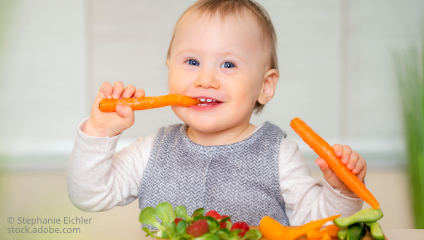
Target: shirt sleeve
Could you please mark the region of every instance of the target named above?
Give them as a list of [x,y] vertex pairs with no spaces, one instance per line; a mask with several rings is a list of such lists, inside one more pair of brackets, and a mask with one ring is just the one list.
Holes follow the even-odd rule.
[[280,146],[279,163],[279,180],[281,193],[285,202],[285,209],[290,225],[299,226],[311,221],[316,220],[335,215],[342,214],[342,217],[348,216],[362,209],[363,201],[359,198],[351,198],[343,195],[337,190],[330,186],[327,182],[323,182],[312,177],[310,170],[305,160],[300,152],[296,143],[286,139],[283,139]]
[[138,194],[139,186],[151,152],[155,138],[155,134],[150,134],[143,138],[138,138],[129,146],[115,153],[115,151],[120,134],[113,137],[96,137],[90,136],[82,132],[82,131],[88,119],[87,117],[78,127],[76,140],[72,152],[67,168],[67,188],[70,201],[78,208],[84,211],[103,211],[108,210],[116,206],[122,206],[130,203],[138,198]]

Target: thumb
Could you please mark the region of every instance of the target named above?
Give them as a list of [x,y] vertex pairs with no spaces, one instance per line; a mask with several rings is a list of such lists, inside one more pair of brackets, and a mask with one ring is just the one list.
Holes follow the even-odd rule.
[[334,173],[325,161],[324,159],[320,158],[319,158],[315,160],[316,164],[318,165],[320,169],[323,173],[324,178],[328,181],[333,175]]
[[116,109],[116,113],[123,118],[128,127],[132,126],[134,122],[134,112],[131,107],[127,106],[119,105],[117,105]]

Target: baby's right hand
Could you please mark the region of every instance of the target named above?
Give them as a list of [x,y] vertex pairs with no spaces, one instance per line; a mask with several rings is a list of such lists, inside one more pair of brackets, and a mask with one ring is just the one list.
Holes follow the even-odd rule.
[[119,105],[116,108],[116,112],[101,112],[99,109],[99,103],[102,99],[111,98],[115,99],[126,98],[137,98],[144,97],[145,93],[143,89],[138,89],[137,92],[133,85],[127,85],[124,89],[124,84],[119,81],[112,86],[109,82],[104,82],[101,86],[98,94],[92,106],[90,118],[84,127],[83,132],[90,136],[103,137],[112,137],[117,135],[130,127],[134,124],[134,112],[131,107]]

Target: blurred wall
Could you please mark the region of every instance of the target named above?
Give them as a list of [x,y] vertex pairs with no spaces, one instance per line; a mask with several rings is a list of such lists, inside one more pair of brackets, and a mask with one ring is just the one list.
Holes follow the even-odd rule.
[[[8,161],[5,167],[10,169],[33,168],[64,168],[75,136],[76,127],[84,117],[88,116],[92,102],[102,82],[107,81],[112,83],[118,80],[145,89],[147,96],[167,94],[167,72],[165,58],[173,27],[180,15],[194,0],[166,1],[137,1],[133,0],[115,1],[85,0],[64,1],[42,0],[37,1],[19,0],[13,1],[2,43],[0,61],[0,107],[2,116],[0,120],[0,153],[13,161]],[[276,95],[261,115],[251,118],[254,125],[269,120],[288,132],[288,136],[298,142],[308,161],[312,162],[316,157],[288,126],[293,117],[301,117],[332,144],[337,142],[349,144],[366,158],[371,166],[398,167],[404,164],[403,141],[400,108],[391,55],[394,50],[401,48],[418,37],[424,2],[415,0],[399,1],[345,1],[325,0],[279,1],[263,0],[259,2],[269,11],[277,32],[281,76]],[[137,137],[156,131],[159,127],[180,121],[168,107],[136,113],[136,124],[122,135],[119,149],[127,145]]]
[[71,149],[77,123],[88,114],[86,51],[86,42],[84,1],[30,0],[3,0],[3,11],[8,14],[2,17],[2,38],[0,50],[0,152],[6,162],[4,167],[13,169],[30,168],[64,168]]

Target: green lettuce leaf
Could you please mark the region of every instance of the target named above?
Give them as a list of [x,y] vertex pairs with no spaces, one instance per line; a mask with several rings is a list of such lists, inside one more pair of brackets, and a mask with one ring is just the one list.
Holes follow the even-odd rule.
[[171,204],[167,202],[162,202],[157,205],[155,209],[156,214],[162,221],[162,223],[169,223],[174,221],[176,217],[176,215]]
[[140,213],[139,217],[139,221],[144,224],[148,224],[153,226],[160,230],[165,230],[157,220],[156,218],[156,214],[155,209],[154,209],[151,207],[145,207]]

